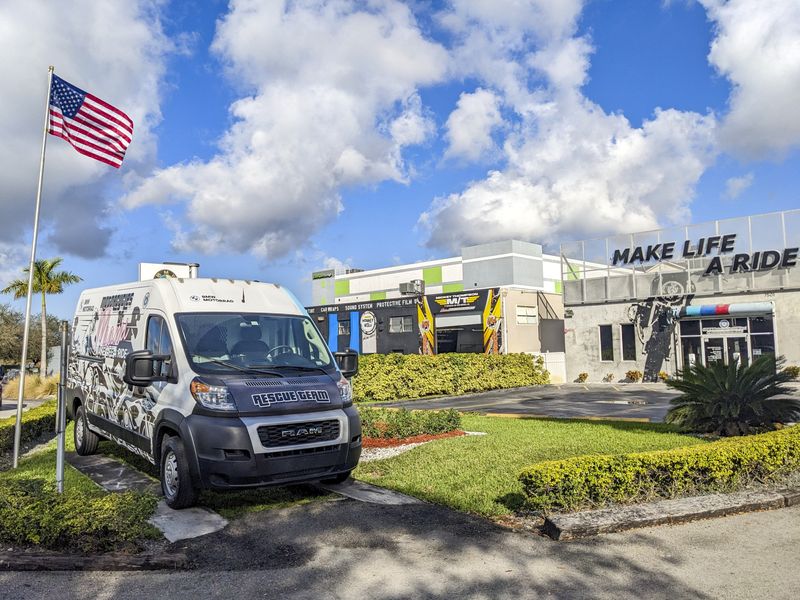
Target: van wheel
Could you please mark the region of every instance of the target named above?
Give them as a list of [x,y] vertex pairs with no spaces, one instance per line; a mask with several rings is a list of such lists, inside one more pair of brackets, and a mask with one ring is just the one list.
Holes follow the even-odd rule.
[[327,484],[339,484],[344,482],[351,477],[351,471],[347,471],[330,478],[321,480],[322,483]]
[[170,508],[179,509],[190,507],[196,503],[198,496],[198,490],[192,478],[189,468],[189,464],[182,440],[178,437],[166,437],[162,443],[161,460],[161,487],[167,504]]
[[77,454],[83,456],[90,455],[96,452],[100,437],[88,429],[84,408],[82,406],[78,406],[75,413],[74,438],[74,443]]

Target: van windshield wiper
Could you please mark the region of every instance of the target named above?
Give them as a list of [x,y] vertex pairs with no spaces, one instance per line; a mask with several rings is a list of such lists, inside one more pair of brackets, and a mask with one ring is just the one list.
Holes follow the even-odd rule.
[[275,370],[262,368],[252,365],[248,365],[244,367],[219,359],[209,359],[210,362],[241,372],[248,373],[256,373],[273,375],[277,377],[284,377],[283,373]]

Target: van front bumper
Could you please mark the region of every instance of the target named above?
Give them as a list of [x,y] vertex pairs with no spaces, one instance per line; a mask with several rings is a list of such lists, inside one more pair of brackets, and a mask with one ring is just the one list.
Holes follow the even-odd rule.
[[[361,426],[356,408],[349,407],[336,411],[344,418],[338,439],[325,443],[295,444],[287,447],[267,450],[252,434],[258,424],[259,418],[214,417],[194,414],[185,418],[180,427],[195,479],[203,488],[218,489],[233,489],[307,482],[330,478],[355,469],[361,453]],[[269,423],[296,420],[300,415],[287,415],[262,421]],[[321,418],[313,413],[306,413],[301,416],[306,422]]]

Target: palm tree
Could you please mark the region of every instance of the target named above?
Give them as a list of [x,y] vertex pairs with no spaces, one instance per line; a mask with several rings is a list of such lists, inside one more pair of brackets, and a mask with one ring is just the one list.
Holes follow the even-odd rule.
[[753,427],[759,428],[800,418],[800,401],[795,397],[789,397],[793,392],[792,388],[786,385],[792,378],[791,374],[778,368],[782,363],[782,359],[776,360],[772,354],[760,356],[746,367],[734,362],[728,365],[718,361],[706,366],[699,364],[690,367],[667,381],[667,385],[683,393],[671,401],[671,407],[666,417],[666,421],[692,431],[714,433],[727,436],[748,434]]
[[[46,294],[62,294],[64,286],[82,281],[82,278],[68,271],[56,271],[57,267],[63,262],[61,257],[34,261],[33,293],[41,293],[41,332],[42,338],[40,364],[40,376],[45,378],[46,372],[47,327]],[[13,280],[2,292],[13,294],[15,299],[23,298],[27,295],[28,285],[28,278]],[[24,272],[29,274],[29,268],[25,268]]]

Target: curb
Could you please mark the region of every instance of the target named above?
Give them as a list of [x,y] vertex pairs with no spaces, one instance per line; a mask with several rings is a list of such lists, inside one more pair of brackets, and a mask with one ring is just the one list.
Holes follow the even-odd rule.
[[0,553],[0,572],[5,571],[133,571],[156,570],[170,570],[186,568],[188,561],[187,556],[183,553],[168,553],[156,555],[139,555],[109,554],[88,556],[52,553]]
[[651,503],[561,514],[554,514],[546,517],[543,528],[544,533],[555,540],[569,540],[586,538],[605,533],[610,533],[645,527],[667,524],[679,524],[697,520],[750,512],[768,510],[800,505],[800,487],[775,491],[751,491],[664,500]]
[[521,419],[538,419],[561,420],[578,420],[601,421],[614,421],[638,423],[650,423],[651,419],[643,417],[628,417],[606,416],[564,416],[542,415],[530,413],[512,413],[490,412],[484,412],[481,416],[498,418]]

